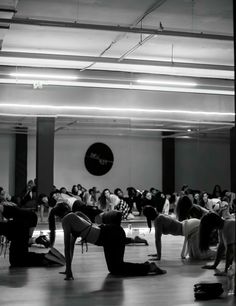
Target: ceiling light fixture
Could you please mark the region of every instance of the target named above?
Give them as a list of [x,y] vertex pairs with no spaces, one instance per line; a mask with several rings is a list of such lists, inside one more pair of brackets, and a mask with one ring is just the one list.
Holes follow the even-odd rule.
[[25,104],[3,103],[0,104],[0,109],[3,108],[29,109],[42,110],[40,109],[46,110],[63,111],[67,110],[74,111],[90,111],[113,112],[123,112],[146,113],[169,113],[184,114],[201,115],[230,116],[235,116],[235,113],[228,112],[198,111],[181,110],[169,109],[170,110],[164,109],[153,109],[131,108],[122,108],[108,107],[90,106],[92,107],[84,106],[79,106],[65,105],[61,106],[57,105],[48,105],[40,104],[42,105]]
[[138,82],[136,83],[151,84],[161,85],[174,86],[188,86],[192,87],[197,86],[197,83],[195,82],[179,81],[163,80],[154,80],[144,79],[140,79],[136,81]]
[[[202,77],[216,79],[220,78],[234,80],[234,66],[220,65],[215,65],[199,64],[182,62],[160,61],[128,59],[118,62],[116,58],[104,57],[80,56],[74,54],[70,55],[56,54],[46,54],[37,50],[36,54],[34,49],[26,49],[6,48],[5,46],[5,51],[1,51],[0,61],[0,65],[37,67],[52,68],[59,68],[82,69],[92,63],[90,62],[96,62],[92,69],[99,70],[117,71],[139,73],[151,73],[161,75],[167,75],[189,77]],[[47,51],[53,53],[52,49]]]
[[[99,88],[121,89],[134,90],[162,91],[169,92],[181,92],[209,94],[224,95],[230,96],[234,96],[234,90],[229,90],[214,88],[213,89],[209,88],[204,88],[185,86],[187,87],[163,86],[143,84],[126,84],[116,83],[94,82],[68,81],[63,80],[43,80],[43,85],[52,86],[84,87]],[[16,84],[33,85],[36,80],[34,79],[23,79],[19,78],[19,79],[0,78],[0,84]]]
[[43,79],[47,79],[64,80],[77,80],[78,78],[77,76],[65,75],[43,74],[25,73],[10,73],[9,75],[16,78],[26,78]]

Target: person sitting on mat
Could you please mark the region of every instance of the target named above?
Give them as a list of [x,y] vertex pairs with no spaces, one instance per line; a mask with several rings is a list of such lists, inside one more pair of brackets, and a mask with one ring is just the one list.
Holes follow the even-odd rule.
[[29,226],[25,223],[23,223],[18,220],[11,220],[7,221],[0,221],[0,235],[5,236],[6,238],[6,242],[10,241],[9,252],[9,261],[11,267],[30,267],[51,266],[56,264],[59,265],[65,265],[65,260],[63,255],[58,251],[54,248],[50,248],[49,253],[41,253],[29,252],[28,242],[29,240]]
[[17,207],[15,203],[9,202],[1,202],[0,205],[0,221],[9,220],[14,220],[16,221],[23,226],[27,227],[29,231],[28,240],[28,244],[30,245],[35,244],[42,245],[46,248],[50,247],[50,242],[46,235],[41,235],[37,237],[33,237],[33,233],[37,225],[38,217],[36,213],[30,209]]

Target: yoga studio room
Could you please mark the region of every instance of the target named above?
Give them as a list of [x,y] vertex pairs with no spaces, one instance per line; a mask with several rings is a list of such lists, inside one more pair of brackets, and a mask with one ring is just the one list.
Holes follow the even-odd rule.
[[235,273],[236,154],[235,69],[235,2],[231,0],[0,0],[0,267],[0,306],[7,306],[215,306],[235,306],[236,286]]

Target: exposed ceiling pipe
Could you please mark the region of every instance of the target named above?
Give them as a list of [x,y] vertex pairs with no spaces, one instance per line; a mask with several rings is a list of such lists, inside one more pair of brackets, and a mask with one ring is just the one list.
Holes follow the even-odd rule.
[[[82,56],[72,55],[48,54],[38,53],[18,52],[4,51],[0,51],[0,65],[4,65],[4,63],[1,63],[1,58],[19,58],[26,59],[30,58],[34,59],[53,60],[71,61],[86,62],[92,62],[94,61],[102,63],[118,63],[117,58],[105,57]],[[185,68],[208,69],[215,70],[219,70],[234,71],[234,66],[224,65],[202,64],[193,63],[175,62],[174,63],[170,61],[169,62],[165,61],[146,60],[136,59],[125,59],[119,64],[134,65],[157,66],[168,67]],[[9,63],[6,65],[10,65]]]
[[229,126],[227,125],[223,126],[214,127],[205,129],[192,129],[194,130],[183,132],[173,134],[175,135],[166,135],[161,137],[164,138],[173,138],[173,136],[176,138],[176,137],[183,136],[192,136],[197,134],[197,135],[199,134],[212,132],[222,130],[229,130]]
[[160,29],[146,28],[142,28],[129,26],[111,25],[91,24],[87,23],[69,22],[48,20],[44,20],[28,18],[17,18],[15,17],[11,19],[4,18],[0,18],[0,23],[14,24],[18,24],[34,26],[57,27],[69,28],[91,30],[109,31],[130,33],[139,34],[146,34],[150,35],[151,34],[155,35],[168,36],[182,37],[191,38],[210,39],[215,40],[232,41],[234,40],[233,35],[225,35],[208,33],[200,32],[195,32],[179,31]]
[[[155,1],[155,3],[150,7],[140,16],[130,25],[130,27],[134,27],[140,22],[148,15],[164,3],[167,0],[157,0],[159,1]],[[114,40],[110,43],[108,47],[103,50],[100,54],[99,57],[102,57],[107,51],[111,49],[112,45],[113,46],[127,35],[126,31],[125,33],[122,33],[116,36]],[[95,62],[94,62],[80,70],[82,72],[92,67],[97,63]],[[149,36],[153,36],[152,34]]]
[[145,39],[141,40],[134,46],[123,54],[118,60],[118,62],[120,62],[124,60],[125,58],[126,57],[131,54],[135,51],[140,47],[146,43],[148,41],[154,37],[156,35],[148,35]]
[[0,12],[11,13],[15,14],[17,12],[15,8],[8,7],[10,8],[6,7],[0,7]]
[[61,126],[55,129],[55,133],[59,131],[60,130],[62,130],[74,125],[79,121],[77,120],[70,122],[63,126]]

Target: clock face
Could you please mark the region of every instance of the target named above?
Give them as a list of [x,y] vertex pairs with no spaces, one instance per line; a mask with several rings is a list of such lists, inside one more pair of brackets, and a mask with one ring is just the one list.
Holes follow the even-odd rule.
[[114,157],[112,152],[111,150],[106,144],[102,143],[93,143],[88,149],[85,155],[85,166],[89,173],[93,175],[100,176],[101,176],[107,173],[112,167],[114,161]]

